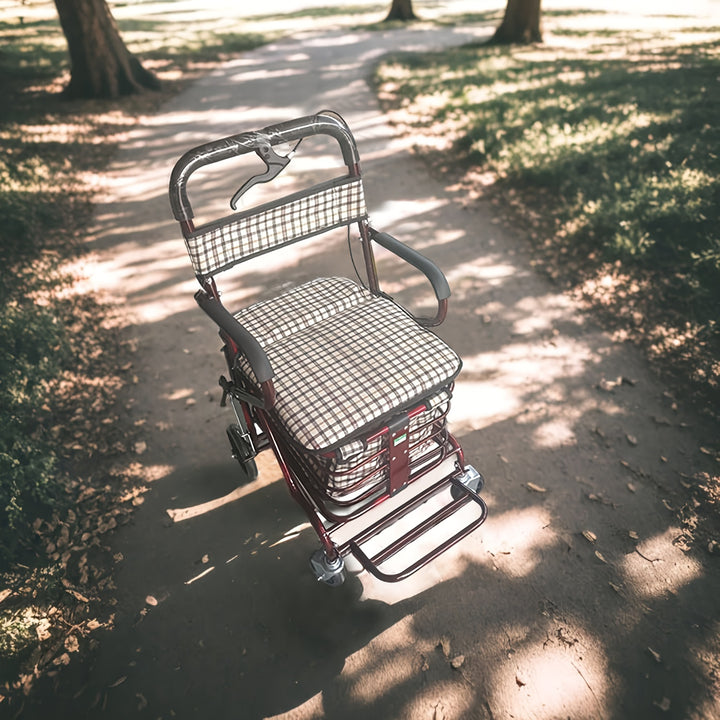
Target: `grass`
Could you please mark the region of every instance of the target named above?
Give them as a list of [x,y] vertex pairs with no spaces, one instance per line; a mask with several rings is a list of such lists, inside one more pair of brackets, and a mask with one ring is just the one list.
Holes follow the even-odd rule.
[[681,32],[561,28],[548,45],[508,49],[476,44],[439,53],[398,56],[380,64],[374,77],[382,102],[414,133],[424,136],[422,154],[445,173],[464,173],[467,184],[476,187],[480,173],[487,192],[532,239],[539,261],[553,276],[567,282],[628,335],[642,342],[652,357],[691,382],[699,398],[711,412],[720,406],[720,128],[715,120],[720,114],[720,28],[694,28]]

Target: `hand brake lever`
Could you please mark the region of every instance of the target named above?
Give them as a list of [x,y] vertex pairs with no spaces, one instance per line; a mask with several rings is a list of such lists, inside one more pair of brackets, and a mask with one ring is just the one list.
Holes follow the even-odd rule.
[[271,145],[267,142],[260,145],[255,151],[258,156],[263,160],[266,166],[266,171],[250,178],[239,188],[230,201],[230,205],[233,210],[237,210],[237,202],[242,195],[254,185],[267,182],[275,178],[289,163],[295,153],[294,149],[286,156],[282,156],[275,152]]

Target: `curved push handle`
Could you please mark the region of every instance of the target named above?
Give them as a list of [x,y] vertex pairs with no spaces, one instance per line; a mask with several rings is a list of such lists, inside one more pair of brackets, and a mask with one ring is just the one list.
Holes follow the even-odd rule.
[[174,167],[170,177],[169,190],[170,202],[175,219],[182,223],[192,220],[193,214],[187,194],[187,184],[191,175],[201,167],[251,152],[256,152],[266,145],[272,146],[318,134],[326,134],[336,139],[340,147],[344,161],[351,172],[355,172],[359,159],[355,141],[349,128],[339,115],[330,111],[322,111],[314,115],[307,116],[266,127],[261,130],[237,134],[206,143],[191,149],[180,158]]

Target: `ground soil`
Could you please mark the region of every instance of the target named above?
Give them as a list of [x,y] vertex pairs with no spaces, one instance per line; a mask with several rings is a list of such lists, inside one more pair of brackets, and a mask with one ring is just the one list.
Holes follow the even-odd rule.
[[[135,378],[124,399],[128,421],[144,429],[132,461],[142,466],[148,488],[133,520],[112,537],[113,552],[120,553],[115,629],[99,636],[100,648],[40,687],[19,717],[286,718],[720,718],[719,559],[710,530],[698,537],[694,497],[717,476],[716,431],[655,375],[634,347],[614,340],[563,291],[533,270],[525,240],[509,231],[482,200],[473,203],[429,174],[408,150],[413,138],[398,138],[387,124],[365,82],[372,62],[390,49],[438,46],[470,40],[471,31],[418,28],[379,32],[305,33],[234,60],[183,93],[133,131],[111,166],[105,199],[98,204],[87,273],[91,283],[117,299],[132,320]],[[407,581],[388,586],[357,572],[338,590],[316,583],[306,566],[318,543],[281,481],[278,467],[266,452],[259,457],[260,478],[240,488],[223,429],[230,420],[215,382],[223,367],[216,332],[193,303],[195,281],[167,201],[167,180],[174,161],[193,144],[330,107],[342,113],[357,135],[373,223],[429,256],[444,269],[453,291],[448,318],[438,332],[465,360],[449,421],[470,462],[485,475],[490,517],[480,530]],[[227,303],[245,304],[318,274],[353,275],[345,247],[310,243],[253,264],[226,292]],[[388,291],[415,308],[429,308],[432,294],[401,266],[381,255],[378,265]],[[281,181],[288,192],[327,163],[326,148],[309,145],[299,152]],[[243,179],[223,174],[205,177],[195,190],[199,204],[219,210]]]

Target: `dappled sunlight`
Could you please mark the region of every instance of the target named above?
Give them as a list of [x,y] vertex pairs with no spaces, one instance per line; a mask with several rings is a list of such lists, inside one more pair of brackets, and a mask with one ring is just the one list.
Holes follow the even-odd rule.
[[[565,337],[559,337],[550,342],[531,344],[518,342],[494,351],[486,351],[475,356],[464,358],[464,370],[457,382],[450,416],[454,427],[463,431],[480,429],[494,423],[517,416],[528,409],[534,396],[558,402],[563,399],[554,396],[556,390],[564,394],[568,391],[554,386],[556,380],[582,376],[587,369],[588,363],[596,361],[590,348]],[[562,437],[572,433],[572,425],[587,410],[581,398],[589,391],[581,391],[574,401],[574,408],[562,407],[563,419],[545,419],[546,428],[538,430],[537,440],[544,447],[557,441],[550,439],[554,424]]]
[[411,618],[405,617],[395,625],[373,639],[370,645],[347,658],[343,672],[349,683],[348,693],[354,701],[363,704],[369,704],[378,697],[389,692],[398,684],[408,681],[415,672],[413,665],[415,654],[414,641]]
[[374,638],[367,646],[347,657],[343,671],[343,683],[348,685],[347,693],[359,707],[367,706],[369,711],[383,696],[388,696],[409,685],[414,688],[412,694],[396,717],[408,718],[433,717],[433,708],[442,707],[442,717],[448,720],[469,717],[475,695],[471,685],[460,685],[452,679],[421,683],[422,674],[427,671],[420,648],[425,648],[426,642],[418,636],[412,616],[407,616]]
[[542,640],[527,644],[514,652],[506,666],[496,671],[489,701],[491,707],[502,708],[503,716],[541,720],[555,720],[559,718],[602,718],[611,716],[608,710],[611,695],[613,678],[601,645],[594,640],[591,645],[558,634],[554,639],[549,634]]
[[634,592],[642,597],[649,598],[662,597],[669,593],[675,594],[688,584],[702,576],[703,570],[699,562],[683,551],[673,542],[680,534],[679,528],[671,527],[651,538],[638,542],[636,550],[626,555],[620,563],[620,570],[627,584],[632,586]]
[[510,418],[517,414],[522,408],[522,396],[515,392],[510,388],[500,386],[494,378],[486,382],[458,380],[450,413],[451,423],[456,432],[482,429],[490,424]]
[[543,330],[553,330],[555,323],[560,320],[566,321],[571,310],[571,301],[567,296],[559,294],[547,294],[541,297],[526,297],[519,300],[514,309],[519,316],[513,323],[513,335],[531,335]]
[[286,713],[281,713],[276,715],[268,716],[265,720],[298,720],[301,718],[323,718],[327,717],[324,708],[322,692],[318,692],[307,700]]
[[[265,487],[275,482],[281,473],[273,455],[268,452],[260,454],[257,458],[257,464],[259,472],[257,479],[241,486],[224,495],[193,506],[177,508],[169,508],[165,511],[174,524],[204,516],[252,494]],[[285,532],[283,536],[272,544],[273,547],[298,538],[310,526],[306,522]]]
[[482,281],[490,286],[500,286],[507,282],[508,278],[519,279],[519,271],[517,266],[500,261],[490,256],[484,255],[474,260],[472,264],[468,263],[461,266],[449,269],[446,274],[449,282],[454,286],[454,281],[465,282],[469,277]]
[[417,718],[442,718],[446,720],[465,720],[472,717],[473,705],[476,698],[470,683],[460,685],[456,680],[445,680],[427,685],[414,692],[408,702],[404,716],[410,720]]
[[501,514],[491,514],[483,527],[483,546],[492,558],[491,563],[494,569],[500,569],[509,576],[519,578],[529,576],[543,559],[542,551],[557,542],[557,537],[550,527],[551,521],[549,514],[545,509],[533,506],[525,509],[511,510]]
[[[400,226],[404,232],[413,232],[419,229],[411,218],[420,218],[446,204],[447,200],[435,198],[414,199],[403,200],[387,200],[372,207],[371,218],[373,225],[380,229],[387,226],[394,225]],[[426,226],[431,222],[427,218],[420,227]]]
[[573,427],[575,419],[565,418],[559,418],[541,424],[533,431],[533,439],[537,447],[552,448],[576,444],[576,436]]

